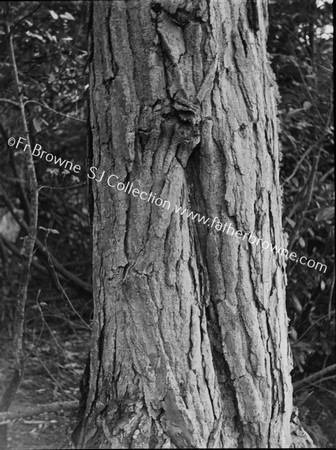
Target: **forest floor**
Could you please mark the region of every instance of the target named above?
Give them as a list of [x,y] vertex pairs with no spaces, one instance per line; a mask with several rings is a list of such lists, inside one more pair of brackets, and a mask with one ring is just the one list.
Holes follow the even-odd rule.
[[335,425],[336,415],[336,390],[335,383],[329,381],[328,383],[309,385],[303,390],[295,396],[294,402],[299,406],[299,416],[302,425],[312,438],[317,448],[336,448],[336,429]]
[[[44,330],[41,334],[31,334],[26,341],[27,359],[24,379],[16,395],[10,410],[15,411],[37,405],[79,399],[79,382],[85,366],[90,336],[88,331],[59,332]],[[75,422],[75,412],[71,410],[57,413],[44,413],[37,416],[18,420],[9,424],[8,429],[8,442],[9,450],[27,450],[64,449],[69,448],[71,429]],[[295,400],[300,406],[300,416],[302,424],[311,436],[318,448],[336,448],[336,430],[334,425],[336,416],[336,398],[335,385],[312,386],[300,391]],[[11,374],[12,362],[10,346],[6,340],[2,339],[0,345],[0,396]]]
[[[83,330],[64,333],[54,331],[37,335],[31,335],[30,339],[26,341],[27,356],[24,378],[9,411],[18,411],[27,407],[64,401],[73,401],[79,399],[79,384],[85,365],[89,346],[90,332]],[[76,411],[71,410],[52,413],[44,413],[37,416],[17,420],[8,425],[8,450],[37,450],[69,448],[70,442],[71,427],[74,423]],[[9,345],[2,341],[0,347],[0,396],[11,374],[12,362]]]

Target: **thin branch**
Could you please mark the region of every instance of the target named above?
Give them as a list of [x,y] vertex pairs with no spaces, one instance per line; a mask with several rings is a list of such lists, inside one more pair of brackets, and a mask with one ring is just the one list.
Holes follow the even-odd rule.
[[315,143],[308,147],[308,148],[301,157],[297,164],[296,165],[291,175],[286,178],[283,183],[283,185],[287,184],[295,175],[302,163],[313,149],[318,147],[322,142],[326,135],[326,132],[322,134],[322,135]]
[[303,385],[314,381],[317,380],[327,374],[336,370],[336,363],[332,365],[327,367],[303,379],[293,383],[293,386],[294,390],[297,389]]
[[[19,193],[26,217],[30,217],[30,206],[27,197],[24,185],[26,183],[25,182],[19,175],[14,157],[14,153],[11,151],[9,151],[9,159],[15,178],[13,181],[17,184],[19,191]],[[2,134],[6,142],[8,142],[8,135],[5,129],[0,122],[0,131]],[[0,176],[1,176],[7,180],[11,179],[7,177],[4,177],[1,173]]]
[[[7,240],[7,239],[0,235],[0,240],[1,244],[5,245],[13,254],[19,257],[21,256],[21,254],[18,248],[13,244]],[[33,260],[32,263],[33,266],[37,269],[42,272],[48,273],[48,271],[46,267],[40,264]]]
[[85,120],[74,117],[60,112],[55,110],[52,108],[37,101],[33,100],[28,100],[26,101],[25,101],[24,105],[26,105],[30,103],[36,104],[54,113],[66,118],[78,121],[83,123],[87,123],[86,122]]
[[[35,104],[44,108],[52,112],[65,118],[75,120],[84,123],[86,123],[86,121],[82,119],[74,117],[70,115],[62,113],[46,105],[35,100],[26,100],[24,103],[24,108],[27,104],[31,103]],[[4,98],[0,98],[0,102],[8,103],[14,106],[19,109],[20,107],[19,103],[16,102],[10,99]]]
[[292,209],[292,210],[287,217],[291,218],[297,208],[296,207],[300,206],[301,217],[299,221],[296,225],[296,232],[292,235],[288,245],[288,249],[289,253],[291,252],[293,247],[295,243],[299,237],[299,233],[301,229],[301,226],[304,220],[304,216],[306,212],[309,207],[312,197],[313,191],[315,184],[316,176],[320,159],[321,152],[321,148],[319,148],[318,153],[315,157],[315,159],[306,184],[300,194],[303,193],[303,197],[299,204],[297,201]]
[[88,325],[77,311],[74,306],[62,285],[61,284],[59,280],[59,278],[55,269],[53,263],[51,259],[51,255],[48,251],[49,261],[49,263],[53,271],[53,274],[58,287],[58,288],[65,298],[69,304],[72,310],[75,314],[88,330],[91,330],[90,326]]
[[320,385],[322,382],[332,378],[334,379],[336,377],[328,377],[324,378],[315,383],[311,382],[310,381],[309,386],[312,386],[320,390],[322,390],[336,397],[336,393],[331,390],[324,387]]
[[5,98],[0,98],[0,102],[8,103],[14,106],[18,109],[20,108],[20,104],[12,100]]
[[22,17],[15,23],[13,25],[10,29],[10,31],[9,29],[10,35],[18,25],[24,20],[29,17],[37,11],[41,6],[43,2],[41,1],[36,8],[31,11],[27,14]]
[[62,187],[44,186],[40,186],[40,190],[44,189],[57,190],[69,190],[82,187],[88,184],[87,183],[86,181],[84,182],[73,185]]
[[[36,245],[39,250],[45,255],[47,259],[50,258],[55,268],[59,273],[65,277],[76,286],[86,292],[92,294],[92,285],[83,281],[77,276],[63,267],[61,263],[52,255],[50,254],[48,250],[40,240],[36,237]],[[21,219],[15,211],[14,207],[12,203],[5,192],[2,189],[1,196],[5,204],[10,211],[13,217],[23,230],[23,231],[27,232],[28,226],[23,219]]]
[[333,173],[335,169],[333,168],[335,167],[331,167],[320,179],[320,181],[319,179],[320,184],[324,183],[325,179],[328,178],[329,175]]
[[[15,256],[20,257],[21,255],[20,250],[13,244],[7,240],[7,239],[0,235],[0,245],[3,245],[7,247]],[[53,275],[52,270],[49,266],[43,265],[39,263],[33,259],[32,262],[32,266],[39,270],[39,272],[47,274],[50,273]],[[59,276],[62,281],[68,280],[67,279],[67,277],[60,273]],[[52,278],[56,288],[58,288],[58,284],[54,278]],[[77,264],[84,264],[84,262],[80,263]]]
[[[14,326],[13,349],[15,363],[12,377],[5,390],[0,403],[0,411],[8,411],[11,404],[23,378],[24,362],[24,354],[23,345],[25,312],[27,299],[30,272],[37,233],[38,211],[38,184],[32,154],[28,152],[24,154],[25,164],[22,168],[26,170],[27,176],[29,183],[29,198],[30,202],[29,225],[26,230],[26,235],[24,238],[21,253],[20,270],[16,298],[16,305],[14,321]],[[13,40],[13,36],[11,32],[9,23],[7,23],[6,31],[6,35],[11,63],[13,72],[14,83],[16,87],[24,134],[31,149],[31,143],[27,120],[25,113],[24,102],[24,93],[19,78]],[[7,448],[7,426],[3,424],[0,428],[0,444],[2,448]]]
[[43,361],[40,357],[38,352],[36,348],[34,354],[34,355],[38,360],[39,362],[46,372],[51,379],[59,389],[62,392],[67,396],[70,397],[72,396],[65,391],[65,390],[54,376],[50,371]]
[[[321,317],[315,322],[306,329],[300,337],[297,342],[298,342],[302,341],[303,337],[315,326],[323,320],[327,318],[329,318],[330,319],[328,314],[325,315]],[[331,315],[329,316],[335,315],[335,311],[331,311]]]
[[333,295],[335,286],[335,266],[334,264],[333,277],[332,282],[331,284],[329,297],[328,308],[328,317],[329,321],[331,319],[332,311],[332,304],[334,297]]
[[[21,379],[23,366],[23,331],[24,315],[29,279],[29,273],[32,260],[37,230],[38,189],[36,176],[33,159],[31,154],[27,151],[26,156],[27,171],[29,182],[30,200],[31,206],[30,210],[29,225],[26,230],[27,235],[24,239],[21,255],[22,259],[21,263],[22,267],[17,295],[17,301],[14,327],[15,331],[14,336],[14,343],[16,367],[16,371],[20,374],[19,378]],[[7,33],[9,50],[13,71],[15,84],[17,88],[22,121],[24,131],[28,144],[30,144],[30,139],[28,127],[24,109],[22,87],[18,77],[18,71],[16,61],[12,36],[7,25]]]

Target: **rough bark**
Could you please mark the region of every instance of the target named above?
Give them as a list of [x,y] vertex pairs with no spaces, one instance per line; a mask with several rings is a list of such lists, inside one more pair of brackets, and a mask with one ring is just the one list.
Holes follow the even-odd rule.
[[[76,446],[87,448],[222,448],[285,447],[290,445],[291,386],[285,303],[285,266],[271,252],[174,212],[174,204],[223,223],[230,222],[234,229],[253,234],[277,246],[285,246],[282,233],[276,106],[277,90],[266,54],[267,13],[266,0],[185,0],[93,1],[92,22],[92,56],[90,86],[90,108],[93,158],[90,165],[97,168],[96,179],[92,180],[93,204],[93,253],[95,310],[88,380],[84,395],[81,421],[76,433]],[[170,202],[171,209],[160,207],[108,186],[106,178],[113,173],[118,177],[110,181],[126,183]]]

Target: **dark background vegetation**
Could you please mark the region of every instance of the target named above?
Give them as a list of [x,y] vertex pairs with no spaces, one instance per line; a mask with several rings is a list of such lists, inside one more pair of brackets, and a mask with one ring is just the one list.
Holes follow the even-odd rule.
[[[27,2],[1,2],[0,10],[1,17],[17,24],[14,33],[15,54],[21,83],[26,99],[35,101],[27,104],[26,111],[33,143],[41,144],[44,150],[80,164],[83,169],[78,176],[36,157],[35,164],[40,190],[38,239],[45,247],[44,251],[36,250],[32,267],[25,321],[26,374],[13,407],[78,398],[79,381],[88,348],[92,309],[91,278],[91,240],[86,171],[87,93],[88,89],[87,18],[88,1],[31,1]],[[290,326],[289,330],[294,366],[292,374],[295,388],[295,400],[305,426],[319,444],[331,447],[336,446],[336,438],[333,423],[335,412],[335,372],[325,373],[325,369],[335,364],[335,311],[334,288],[335,280],[334,239],[334,179],[332,23],[331,3],[320,0],[280,0],[271,2],[268,48],[280,90],[279,117],[281,125],[280,139],[282,148],[281,177],[283,188],[283,226],[288,235],[288,249],[327,265],[326,273],[289,261],[287,271],[288,284],[287,297]],[[28,215],[18,177],[17,162],[18,152],[7,145],[8,138],[23,136],[16,91],[6,40],[5,25],[0,22],[0,267],[0,323],[1,355],[0,388],[6,384],[11,367],[11,347],[20,251],[24,234],[9,212],[10,207],[28,222]],[[69,415],[58,414],[34,420],[21,421],[12,425],[10,441],[12,446],[54,445],[63,442]],[[309,375],[320,373],[318,377],[310,381]]]

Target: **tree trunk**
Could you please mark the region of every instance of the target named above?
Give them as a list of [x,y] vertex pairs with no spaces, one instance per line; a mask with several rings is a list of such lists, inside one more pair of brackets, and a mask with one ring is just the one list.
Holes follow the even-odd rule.
[[[252,235],[277,246],[285,246],[281,223],[281,191],[279,183],[279,152],[276,107],[277,89],[266,53],[267,19],[266,0],[120,0],[93,2],[91,43],[90,110],[92,161],[88,175],[92,182],[93,208],[94,319],[88,383],[84,389],[83,408],[75,440],[79,448],[223,448],[286,447],[290,445],[290,418],[292,407],[291,362],[288,350],[284,263],[269,250],[253,243]],[[190,211],[200,213],[196,218],[188,217]]]

